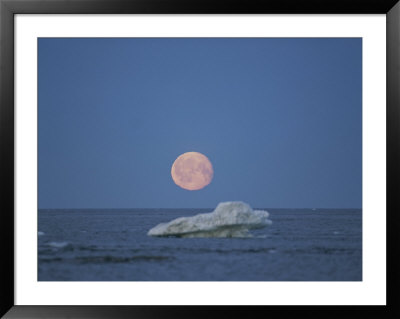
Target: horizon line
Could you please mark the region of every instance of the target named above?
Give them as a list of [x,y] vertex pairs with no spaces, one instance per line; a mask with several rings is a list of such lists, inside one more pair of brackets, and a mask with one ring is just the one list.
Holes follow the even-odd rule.
[[[216,208],[206,207],[125,207],[113,208],[105,207],[107,208],[95,207],[77,207],[73,208],[38,208],[38,210],[76,210],[80,209],[95,210],[116,210],[121,209],[119,210],[138,209],[214,209]],[[361,207],[358,208],[354,207],[298,207],[294,208],[286,207],[252,207],[253,211],[255,209],[308,209],[312,210],[323,209],[354,209],[359,210],[363,208]]]

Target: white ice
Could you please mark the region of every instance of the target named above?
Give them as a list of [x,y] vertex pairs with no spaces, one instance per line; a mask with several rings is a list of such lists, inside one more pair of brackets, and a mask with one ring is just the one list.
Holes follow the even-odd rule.
[[257,210],[253,210],[248,204],[241,202],[221,202],[213,212],[201,214],[189,217],[181,217],[173,220],[167,223],[162,223],[149,230],[148,236],[165,236],[188,237],[252,237],[248,230],[260,228],[263,228],[272,223],[268,218],[269,214],[267,211]]

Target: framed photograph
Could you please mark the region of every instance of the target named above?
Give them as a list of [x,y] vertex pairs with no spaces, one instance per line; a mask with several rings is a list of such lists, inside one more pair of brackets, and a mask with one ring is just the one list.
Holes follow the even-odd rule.
[[352,317],[364,311],[386,319],[399,313],[393,288],[398,279],[394,255],[396,199],[399,121],[399,4],[395,1],[349,1],[344,4],[333,1],[235,2],[228,6],[219,2],[145,1],[16,1],[1,1],[1,165],[3,189],[2,238],[6,248],[2,257],[1,314],[8,318],[30,317],[115,318],[206,315],[255,309],[271,316],[304,315],[329,311],[333,316]]

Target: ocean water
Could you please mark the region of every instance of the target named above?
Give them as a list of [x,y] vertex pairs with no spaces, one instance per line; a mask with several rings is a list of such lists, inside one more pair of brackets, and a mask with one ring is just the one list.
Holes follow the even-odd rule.
[[45,281],[362,281],[362,211],[354,209],[341,210],[327,209],[272,209],[256,208],[269,211],[272,225],[251,231],[253,238],[196,238],[152,237],[147,235],[148,230],[160,223],[167,222],[179,217],[210,212],[214,209],[115,209],[38,210],[38,281]]

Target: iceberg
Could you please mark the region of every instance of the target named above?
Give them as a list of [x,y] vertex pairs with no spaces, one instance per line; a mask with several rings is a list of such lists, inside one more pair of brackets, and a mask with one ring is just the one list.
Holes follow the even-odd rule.
[[200,214],[189,217],[181,217],[166,223],[159,224],[148,231],[148,236],[165,237],[210,237],[252,237],[249,230],[263,228],[273,223],[268,218],[269,214],[267,211],[259,210],[254,210],[247,204],[243,202],[222,202],[217,206],[213,212]]

